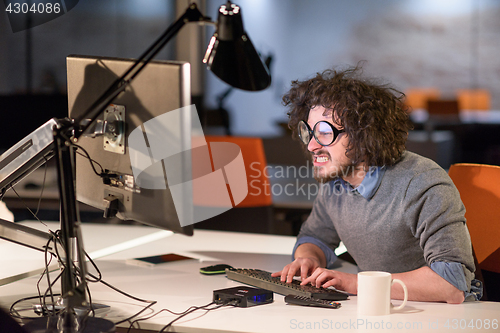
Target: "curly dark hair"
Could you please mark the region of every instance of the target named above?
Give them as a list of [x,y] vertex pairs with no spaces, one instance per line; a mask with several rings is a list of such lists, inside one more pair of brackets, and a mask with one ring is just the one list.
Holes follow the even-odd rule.
[[405,150],[405,144],[411,125],[408,115],[408,108],[403,104],[404,94],[385,84],[378,84],[373,80],[361,78],[362,68],[358,66],[342,70],[329,69],[308,80],[302,81],[292,81],[292,87],[283,97],[283,104],[288,107],[289,125],[294,137],[298,138],[297,126],[300,120],[307,121],[310,109],[316,106],[321,106],[332,111],[332,121],[345,130],[348,140],[346,154],[351,160],[354,165],[365,163],[369,166],[376,166],[393,165],[398,161]]

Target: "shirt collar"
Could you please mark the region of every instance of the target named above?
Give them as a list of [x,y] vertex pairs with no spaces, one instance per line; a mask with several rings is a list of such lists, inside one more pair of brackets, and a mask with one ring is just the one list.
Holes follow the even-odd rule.
[[370,200],[374,195],[380,185],[381,182],[386,170],[385,166],[379,167],[371,166],[365,176],[363,180],[359,186],[355,188],[350,184],[339,177],[333,181],[333,186],[342,186],[346,190],[352,192],[356,192],[363,196],[365,199]]

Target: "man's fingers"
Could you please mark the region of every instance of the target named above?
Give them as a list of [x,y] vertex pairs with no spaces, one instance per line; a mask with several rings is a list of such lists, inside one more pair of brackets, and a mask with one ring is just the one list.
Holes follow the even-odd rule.
[[285,282],[287,278],[288,273],[290,270],[289,265],[287,265],[281,272],[281,276],[280,278],[281,282]]
[[334,281],[334,277],[329,275],[327,272],[323,272],[316,278],[315,285],[318,288],[322,287],[322,286],[330,281]]
[[309,272],[307,268],[302,267],[301,272],[301,281],[303,281],[307,279]]
[[305,285],[309,283],[311,283],[313,286],[315,283],[316,279],[319,274],[319,273],[317,269],[307,278],[302,280],[301,285]]
[[294,275],[296,270],[293,267],[293,263],[289,264],[290,265],[285,266],[281,272],[278,272],[281,274],[276,273],[272,275],[275,276],[280,276],[280,281],[283,282],[287,281],[290,274]]
[[283,282],[291,283],[295,277],[300,275],[302,280],[306,279],[311,272],[316,266],[316,264],[313,260],[306,258],[299,258],[284,267],[282,271],[274,273],[272,273],[272,277],[276,277],[281,276],[280,280]]
[[294,277],[297,270],[293,268],[291,268],[288,272],[287,276],[286,277],[286,281],[287,283],[291,283],[293,281],[293,277]]
[[329,288],[327,287],[333,286],[335,287],[337,281],[335,279],[331,279],[333,280],[330,280],[325,283],[320,287],[325,288]]
[[306,285],[310,283],[312,283],[310,282],[314,280],[314,279],[313,275],[312,275],[308,277],[304,279],[303,278],[300,284],[302,285]]
[[281,276],[282,272],[283,271],[278,271],[280,272],[275,272],[271,274],[272,277],[276,277]]

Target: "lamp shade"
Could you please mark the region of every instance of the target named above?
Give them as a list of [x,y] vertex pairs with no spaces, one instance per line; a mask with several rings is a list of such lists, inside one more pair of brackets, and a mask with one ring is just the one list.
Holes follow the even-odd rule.
[[210,41],[204,60],[210,70],[223,81],[232,86],[243,90],[254,91],[265,90],[271,83],[271,77],[267,68],[258,54],[249,38],[244,31],[242,20],[240,7],[228,1],[227,5],[222,5],[219,10],[217,29]]

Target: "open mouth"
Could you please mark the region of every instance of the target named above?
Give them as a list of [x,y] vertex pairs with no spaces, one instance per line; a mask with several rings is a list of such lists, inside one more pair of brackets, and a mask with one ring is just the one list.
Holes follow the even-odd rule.
[[329,156],[325,155],[315,155],[314,158],[314,165],[318,165],[323,164],[329,161],[330,160]]

